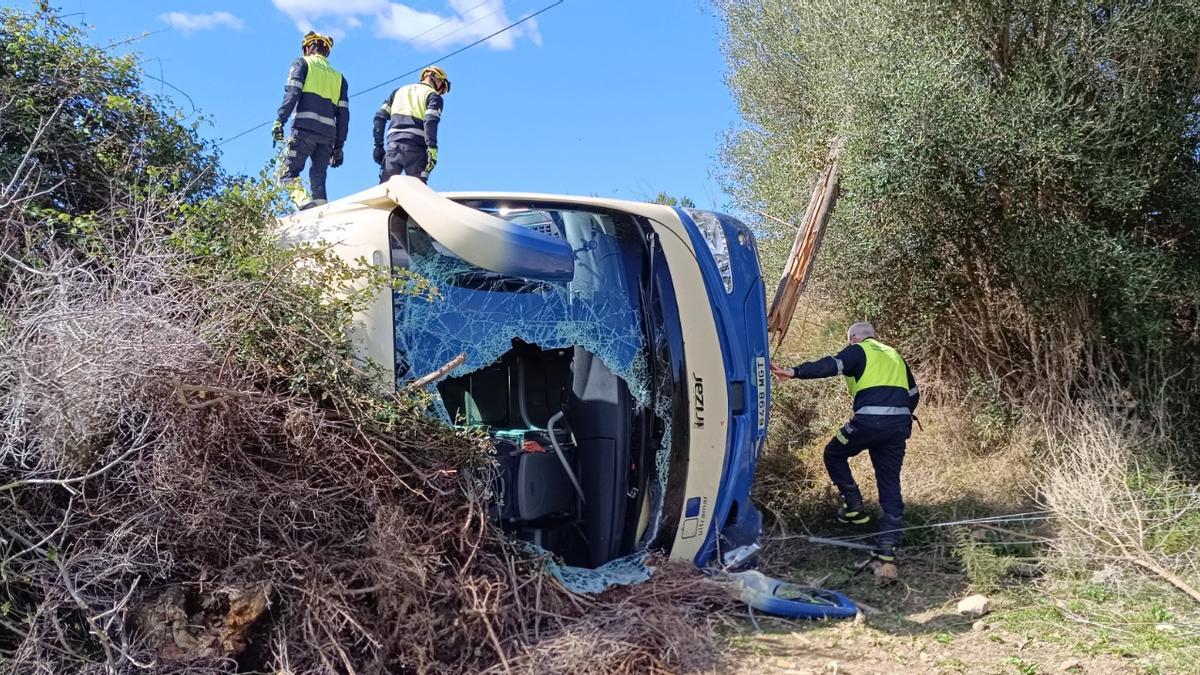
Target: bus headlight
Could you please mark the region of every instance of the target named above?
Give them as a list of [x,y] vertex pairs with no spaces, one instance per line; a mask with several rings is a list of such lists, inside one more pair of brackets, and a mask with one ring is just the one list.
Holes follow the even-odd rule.
[[717,216],[709,211],[687,208],[685,211],[694,222],[706,241],[715,261],[727,293],[731,293],[733,289],[733,279],[728,241],[723,227]]

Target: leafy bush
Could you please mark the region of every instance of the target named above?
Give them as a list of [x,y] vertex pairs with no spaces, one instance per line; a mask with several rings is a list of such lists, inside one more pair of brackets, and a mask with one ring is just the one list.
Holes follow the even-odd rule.
[[346,326],[369,292],[400,280],[408,293],[436,292],[421,281],[345,262],[320,245],[280,249],[273,239],[280,194],[270,183],[217,176],[208,147],[138,88],[138,64],[85,44],[83,35],[45,7],[35,14],[3,9],[0,83],[0,297],[0,664],[20,673],[447,672],[659,672],[707,669],[714,659],[712,613],[732,600],[725,589],[698,579],[696,568],[663,563],[649,583],[581,600],[545,573],[544,560],[491,526],[487,513],[493,463],[485,440],[426,416],[427,399],[377,386],[378,372],[353,360]]
[[215,149],[196,134],[200,121],[186,123],[182,114],[165,111],[167,102],[143,91],[141,66],[133,56],[115,56],[103,46],[90,45],[83,30],[65,21],[58,12],[43,5],[36,13],[10,8],[0,9],[0,180],[9,196],[21,193],[26,207],[45,207],[74,217],[108,208],[114,187],[119,192],[158,189],[178,200],[192,200],[213,194],[220,178]]
[[1200,263],[1200,126],[1200,63],[1196,60],[1193,28],[1200,23],[1200,2],[1091,4],[1024,0],[1013,3],[783,0],[718,0],[728,31],[725,42],[731,83],[748,126],[731,134],[727,148],[728,184],[743,206],[797,221],[808,199],[808,187],[834,136],[845,140],[840,168],[842,192],[824,244],[818,280],[848,317],[870,317],[927,369],[964,378],[973,368],[999,383],[1006,397],[1066,399],[1113,364],[1132,382],[1158,357],[1196,391]]

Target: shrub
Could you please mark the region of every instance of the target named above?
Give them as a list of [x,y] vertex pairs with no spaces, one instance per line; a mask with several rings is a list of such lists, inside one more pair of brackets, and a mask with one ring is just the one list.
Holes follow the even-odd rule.
[[1187,584],[1200,582],[1200,492],[1173,472],[1163,448],[1168,442],[1165,431],[1136,420],[1120,417],[1111,410],[1089,404],[1080,406],[1069,416],[1058,419],[1053,426],[1056,439],[1049,443],[1051,454],[1039,482],[1039,495],[1046,508],[1052,513],[1059,531],[1052,545],[1060,563],[1069,570],[1091,569],[1102,565],[1139,566],[1167,580],[1173,575]]
[[[137,93],[137,65],[90,46],[50,10],[30,14],[4,9],[0,107],[17,105],[27,117],[1,115],[0,202],[0,661],[15,673],[433,672],[545,671],[656,672],[708,669],[714,659],[712,613],[731,601],[725,590],[700,578],[694,567],[665,564],[646,585],[589,598],[576,597],[546,573],[543,559],[508,539],[486,517],[493,464],[484,438],[448,427],[426,414],[428,400],[378,389],[376,372],[352,360],[347,321],[370,290],[395,282],[390,273],[343,262],[320,246],[278,249],[272,238],[279,195],[269,184],[238,178],[207,184],[211,155],[170,114]],[[414,293],[434,291],[407,277],[403,287]],[[97,149],[97,157],[75,157],[76,147]]]
[[[1090,4],[1061,1],[998,3],[825,2],[818,0],[721,0],[730,82],[747,125],[731,133],[727,147],[728,184],[742,206],[798,222],[813,178],[834,136],[845,140],[840,165],[841,193],[822,251],[817,282],[848,318],[872,318],[922,368],[965,381],[972,369],[997,382],[1006,398],[1067,400],[1112,365],[1132,384],[1160,357],[1179,375],[1172,383],[1196,396],[1198,372],[1195,356],[1200,290],[1200,169],[1197,151],[1200,79],[1192,29],[1200,19],[1199,2]],[[764,251],[772,251],[771,235],[791,241],[766,219]]]

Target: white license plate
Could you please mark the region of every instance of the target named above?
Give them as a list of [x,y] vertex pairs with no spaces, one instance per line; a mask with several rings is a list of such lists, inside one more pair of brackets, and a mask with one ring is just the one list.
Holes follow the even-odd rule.
[[757,413],[758,430],[765,430],[767,418],[767,370],[765,357],[756,357],[756,381],[757,401],[758,405],[757,409]]

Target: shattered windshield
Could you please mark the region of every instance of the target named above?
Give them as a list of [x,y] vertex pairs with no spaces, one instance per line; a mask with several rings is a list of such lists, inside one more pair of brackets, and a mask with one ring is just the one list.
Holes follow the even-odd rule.
[[575,252],[575,275],[570,282],[552,283],[510,277],[475,267],[442,247],[412,221],[408,223],[407,233],[410,270],[436,284],[439,297],[418,302],[408,297],[397,303],[396,353],[398,382],[431,372],[463,352],[468,359],[455,373],[482,369],[510,349],[514,338],[546,348],[583,345],[629,383],[638,401],[646,401],[645,342],[637,283],[638,269],[629,270],[628,260],[641,260],[639,236],[630,219],[619,220],[610,215],[576,210],[515,209],[508,207],[482,207],[486,211],[520,225],[566,240]]
[[434,371],[463,353],[467,360],[432,388],[441,414],[450,423],[486,428],[496,441],[499,469],[493,517],[514,535],[558,556],[550,567],[576,590],[595,590],[645,572],[643,551],[658,532],[671,445],[673,372],[661,334],[662,312],[653,298],[654,250],[648,251],[647,226],[628,214],[531,204],[475,202],[467,205],[570,244],[574,259],[574,278],[565,282],[528,280],[478,268],[447,250],[409,218],[393,230],[393,240],[409,270],[437,286],[437,294],[416,297],[399,291],[395,296],[395,341],[398,384]]

